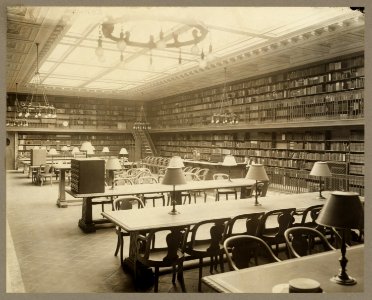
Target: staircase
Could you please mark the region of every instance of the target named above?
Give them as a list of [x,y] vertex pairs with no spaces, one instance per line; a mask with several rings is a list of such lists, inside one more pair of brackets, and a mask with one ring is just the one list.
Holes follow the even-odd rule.
[[133,132],[132,132],[136,142],[140,143],[141,147],[141,158],[143,158],[149,156],[157,156],[157,152],[152,140],[152,139],[148,131],[149,130],[139,129],[134,129]]

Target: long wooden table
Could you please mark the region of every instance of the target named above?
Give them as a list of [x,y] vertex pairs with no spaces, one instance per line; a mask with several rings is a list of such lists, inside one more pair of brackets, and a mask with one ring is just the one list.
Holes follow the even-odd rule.
[[213,275],[203,277],[202,280],[205,284],[217,292],[228,293],[272,293],[274,287],[280,287],[279,284],[288,284],[289,280],[297,278],[310,278],[319,282],[322,288],[325,293],[352,293],[364,291],[364,245],[359,245],[353,247],[347,248],[346,256],[349,261],[347,265],[347,271],[348,275],[356,279],[357,284],[350,286],[340,285],[330,281],[330,278],[339,273],[340,264],[338,260],[341,255],[340,250],[330,251],[298,258],[287,260],[281,262],[243,269],[238,271],[234,271]]
[[[172,209],[169,207],[147,208],[138,210],[127,210],[104,212],[101,214],[109,220],[126,231],[130,233],[130,239],[129,256],[125,260],[125,265],[134,271],[135,267],[136,245],[135,241],[139,231],[151,229],[184,225],[191,225],[199,222],[205,220],[218,218],[231,217],[246,213],[265,212],[276,209],[293,207],[298,208],[305,208],[310,206],[325,203],[323,201],[316,199],[318,193],[310,193],[306,194],[298,194],[274,196],[269,195],[261,199],[262,206],[254,206],[254,198],[234,200],[179,206],[176,207],[180,214],[171,216],[168,212]],[[324,192],[325,197],[330,193]]]
[[[173,192],[173,186],[160,184],[137,184],[133,185],[117,186],[113,189],[106,187],[104,193],[82,194],[78,194],[66,188],[66,192],[76,198],[83,198],[82,211],[82,216],[78,224],[81,229],[86,233],[95,232],[97,225],[108,222],[107,219],[92,220],[92,201],[94,198],[105,197],[109,197],[131,195],[141,194],[162,193]],[[189,182],[183,185],[179,185],[175,187],[177,201],[180,205],[180,194],[182,191],[203,190],[222,188],[236,188],[253,186],[256,181],[243,178],[232,179],[232,181],[224,180],[216,180],[194,181]]]

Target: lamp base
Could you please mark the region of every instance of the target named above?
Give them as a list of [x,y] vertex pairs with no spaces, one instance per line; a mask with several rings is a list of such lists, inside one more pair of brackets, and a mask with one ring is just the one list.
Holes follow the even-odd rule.
[[323,196],[321,195],[319,196],[315,199],[322,200],[323,200],[327,199]]
[[180,212],[176,211],[171,211],[167,214],[174,215],[180,214]]
[[347,278],[341,278],[340,275],[336,275],[330,279],[331,281],[341,285],[355,285],[357,282],[354,278],[347,276]]
[[254,203],[254,206],[262,206],[262,204],[257,202],[258,203]]

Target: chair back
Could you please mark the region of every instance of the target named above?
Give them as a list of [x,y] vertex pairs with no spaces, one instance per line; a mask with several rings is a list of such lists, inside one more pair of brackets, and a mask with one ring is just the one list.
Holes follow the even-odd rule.
[[144,206],[144,205],[141,199],[137,197],[133,196],[124,196],[126,197],[122,197],[115,199],[113,204],[114,210],[127,210],[132,209],[134,204],[137,204],[138,208],[143,208]]
[[280,260],[272,251],[265,241],[257,237],[249,235],[236,235],[238,236],[233,236],[226,239],[223,244],[224,251],[226,254],[230,270],[237,270],[249,267],[253,258],[255,261],[256,265],[270,263],[275,262],[279,262]]
[[[267,212],[262,218],[262,219],[258,233],[258,236],[262,236],[265,232],[266,230],[270,230],[273,234],[274,231],[275,237],[283,237],[284,233],[284,232],[287,228],[291,227],[294,221],[294,219],[293,215],[296,209],[294,208],[285,208],[287,209],[282,209],[274,210]],[[276,226],[272,227],[268,227],[268,226],[275,217],[276,219]]]
[[299,225],[309,227],[316,228],[318,225],[315,221],[317,218],[323,206],[323,204],[319,204],[321,205],[317,205],[311,206],[301,211],[302,210],[296,210],[295,215],[302,215],[302,217]]
[[158,183],[158,180],[153,176],[141,176],[136,179],[136,183],[139,184],[151,184]]
[[291,257],[300,257],[312,254],[336,249],[331,245],[323,234],[319,231],[310,227],[300,226],[298,227],[288,228],[284,233],[285,240]]
[[260,223],[262,218],[265,213],[263,212],[261,213],[255,213],[245,214],[239,215],[229,220],[228,225],[227,223],[226,230],[224,235],[224,239],[225,239],[232,236],[239,235],[248,235],[257,236],[258,231]]
[[205,169],[200,169],[195,173],[200,179],[201,180],[206,180],[207,174],[209,173],[209,169],[207,168],[203,168]]
[[146,264],[149,260],[152,253],[161,253],[165,256],[157,258],[157,261],[162,261],[161,266],[163,267],[167,266],[171,266],[178,263],[178,261],[184,259],[183,255],[188,234],[189,230],[189,225],[185,226],[178,226],[167,228],[154,229],[150,230],[146,236],[140,235],[137,239],[137,256],[139,261]]
[[193,168],[190,166],[186,166],[185,168],[184,166],[183,172],[188,172]]
[[[220,244],[222,243],[223,235],[226,229],[227,223],[231,218],[221,218],[219,219],[215,219],[202,221],[194,225],[190,232],[191,232],[191,238],[188,244],[188,248],[192,249],[196,246],[201,244],[205,244],[205,252],[210,256],[217,255],[221,249]],[[209,231],[209,236],[208,233],[207,228]]]
[[199,177],[194,173],[190,172],[184,172],[184,174],[186,181],[200,181]]
[[216,173],[212,176],[214,181],[215,180],[229,179],[229,175],[224,173]]

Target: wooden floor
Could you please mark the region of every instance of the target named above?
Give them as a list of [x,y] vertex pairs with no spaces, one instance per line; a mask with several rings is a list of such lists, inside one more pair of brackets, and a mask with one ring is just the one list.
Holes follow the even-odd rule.
[[[113,255],[116,244],[116,235],[113,228],[101,229],[92,234],[84,234],[78,227],[78,221],[81,215],[81,203],[70,204],[68,208],[57,208],[56,203],[58,192],[58,183],[46,184],[40,187],[32,184],[30,179],[20,171],[9,171],[6,176],[7,182],[7,222],[9,226],[7,237],[7,292],[46,293],[89,293],[152,292],[151,286],[146,289],[135,291],[132,282],[132,277],[121,270],[119,258]],[[197,292],[198,272],[196,268],[185,271],[185,283],[188,292]],[[172,285],[170,273],[160,277],[159,292],[180,292],[180,285]],[[97,204],[94,208],[94,217],[100,217],[101,207]],[[126,237],[124,253],[128,253],[129,242]],[[212,194],[207,197],[208,202],[215,201]],[[203,271],[205,275],[209,275],[209,267],[205,267]],[[73,200],[72,196],[67,195],[67,199]],[[203,203],[203,195],[198,201]],[[105,210],[110,210],[110,206],[106,206]],[[247,199],[253,203],[254,199]],[[206,288],[202,292],[209,292]],[[272,194],[276,192],[268,191]]]

